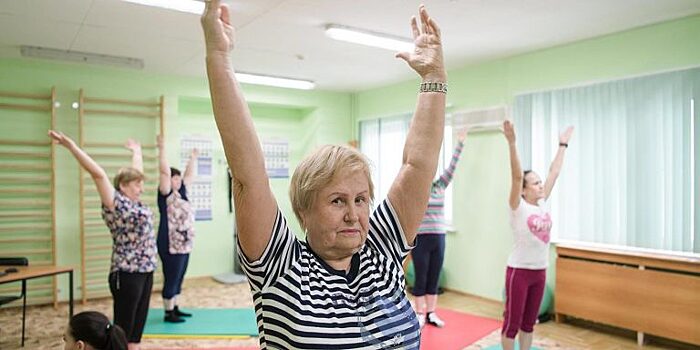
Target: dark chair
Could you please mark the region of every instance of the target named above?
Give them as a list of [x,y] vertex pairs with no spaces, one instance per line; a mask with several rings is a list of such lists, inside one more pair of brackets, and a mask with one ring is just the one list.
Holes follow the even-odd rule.
[[[28,259],[23,257],[0,257],[0,271],[6,272],[6,269],[2,266],[28,266]],[[23,298],[24,292],[19,295],[9,295],[11,296],[0,295],[0,306],[14,301]]]
[[[19,295],[12,295],[6,296],[0,295],[0,306],[14,301],[16,300],[23,299],[22,322],[22,339],[21,344],[23,348],[24,344],[24,338],[26,311],[26,280],[22,280],[22,286],[21,291]],[[5,272],[7,270],[6,266],[28,266],[28,259],[23,257],[0,257],[0,271]],[[12,273],[17,273],[15,272],[9,272]]]

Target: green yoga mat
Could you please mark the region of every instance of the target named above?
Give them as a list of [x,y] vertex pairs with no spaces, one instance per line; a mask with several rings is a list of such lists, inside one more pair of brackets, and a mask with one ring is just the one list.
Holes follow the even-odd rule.
[[148,316],[143,335],[233,335],[258,336],[257,326],[254,309],[191,309],[187,308],[182,311],[193,313],[192,317],[185,318],[187,322],[179,323],[170,323],[164,322],[164,313],[163,309],[149,309]]

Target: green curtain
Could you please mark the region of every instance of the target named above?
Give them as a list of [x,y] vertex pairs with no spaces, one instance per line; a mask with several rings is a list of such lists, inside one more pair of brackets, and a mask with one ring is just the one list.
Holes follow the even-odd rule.
[[700,94],[700,68],[679,71],[517,96],[513,108],[514,120],[518,134],[519,149],[524,169],[532,168],[544,178],[557,149],[559,132],[569,125],[574,125],[575,131],[566,154],[565,163],[550,201],[555,221],[553,231],[556,240],[590,242],[677,252],[700,253],[700,235],[698,231],[698,166],[694,159],[699,154],[698,109],[692,107]]

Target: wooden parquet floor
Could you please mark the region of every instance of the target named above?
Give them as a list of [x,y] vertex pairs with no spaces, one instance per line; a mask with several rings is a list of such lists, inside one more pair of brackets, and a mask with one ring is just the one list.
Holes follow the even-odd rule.
[[[648,337],[648,343],[641,347],[637,347],[636,332],[629,331],[592,323],[581,320],[570,319],[563,323],[557,323],[552,320],[535,326],[535,345],[544,349],[601,350],[659,350],[663,349],[672,350],[700,349],[699,347],[654,337]],[[448,291],[439,297],[439,306],[473,314],[498,319],[502,319],[503,308],[502,303],[473,296]],[[497,344],[500,334],[492,334],[485,339],[466,349],[471,350],[481,349],[482,347]]]
[[[552,321],[537,325],[535,329],[535,345],[545,349],[637,350],[636,333],[574,320],[566,323],[559,324]],[[188,307],[212,308],[219,307],[252,307],[252,301],[247,284],[229,285],[220,284],[209,278],[197,278],[186,281],[180,303],[184,310]],[[27,341],[24,349],[58,350],[63,348],[61,337],[67,323],[67,304],[62,304],[56,311],[50,306],[32,306],[27,309]],[[486,317],[501,319],[503,305],[499,302],[448,291],[439,297],[439,306]],[[256,337],[242,340],[192,340],[144,339],[142,349],[163,349],[247,346],[257,345]],[[0,308],[0,350],[20,349],[21,315],[21,308]],[[655,350],[675,350],[698,349],[697,347],[656,338],[651,338],[649,343],[640,349]],[[111,298],[89,301],[86,306],[76,302],[76,312],[87,310],[97,310],[111,316]],[[485,338],[469,346],[464,350],[477,350],[499,343],[499,331],[495,331]],[[162,308],[160,294],[154,293],[151,299],[151,307]]]

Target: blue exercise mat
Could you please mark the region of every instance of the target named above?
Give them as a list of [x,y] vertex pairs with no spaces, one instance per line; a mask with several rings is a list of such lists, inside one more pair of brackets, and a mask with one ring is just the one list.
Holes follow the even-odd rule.
[[192,313],[192,317],[185,318],[186,322],[178,323],[169,323],[164,321],[164,313],[163,309],[149,309],[148,316],[144,331],[144,335],[230,335],[257,336],[258,332],[255,314],[253,308],[239,309],[191,309],[187,308],[182,311]]

